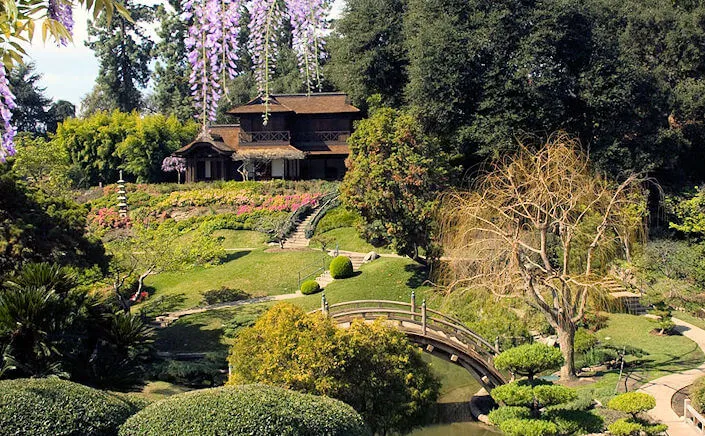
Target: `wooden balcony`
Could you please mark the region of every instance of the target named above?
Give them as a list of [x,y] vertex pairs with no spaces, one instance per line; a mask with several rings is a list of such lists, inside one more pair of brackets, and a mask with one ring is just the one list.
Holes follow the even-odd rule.
[[296,142],[307,143],[345,143],[350,136],[351,132],[349,131],[313,131],[311,132],[296,132],[294,138]]
[[255,144],[260,145],[266,145],[270,144],[272,145],[289,144],[291,140],[291,135],[289,131],[267,131],[247,132],[241,131],[239,134],[239,140],[240,144],[251,145]]

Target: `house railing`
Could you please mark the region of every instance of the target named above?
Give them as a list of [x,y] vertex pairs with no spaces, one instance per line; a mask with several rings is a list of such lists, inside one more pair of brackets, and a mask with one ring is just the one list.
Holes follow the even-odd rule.
[[700,434],[705,434],[705,418],[690,405],[691,401],[687,398],[684,402],[684,413],[683,420],[691,426]]
[[310,132],[295,132],[295,140],[303,142],[345,142],[350,137],[351,131],[312,131]]
[[244,144],[255,143],[273,143],[290,142],[291,136],[289,131],[269,131],[247,132],[241,131],[239,134],[239,141]]

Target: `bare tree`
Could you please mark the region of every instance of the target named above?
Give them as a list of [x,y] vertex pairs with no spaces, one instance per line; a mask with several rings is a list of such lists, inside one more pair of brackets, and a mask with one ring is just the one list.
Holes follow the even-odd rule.
[[629,246],[643,233],[645,212],[642,180],[633,175],[617,185],[591,169],[587,158],[576,141],[563,134],[555,134],[536,153],[521,145],[517,154],[497,162],[478,181],[473,191],[453,193],[444,204],[444,248],[448,261],[447,274],[451,292],[471,288],[484,288],[500,296],[523,297],[527,303],[540,311],[558,334],[560,347],[566,362],[560,371],[562,381],[574,378],[574,339],[577,323],[583,316],[589,299],[603,295],[610,280],[608,276],[609,263],[615,259],[629,254]]

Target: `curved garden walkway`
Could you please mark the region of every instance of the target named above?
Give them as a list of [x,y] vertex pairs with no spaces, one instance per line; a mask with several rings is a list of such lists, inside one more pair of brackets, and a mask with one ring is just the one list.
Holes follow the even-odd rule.
[[[691,384],[698,378],[705,375],[705,363],[697,368],[683,372],[661,377],[642,386],[639,391],[647,393],[655,397],[657,406],[649,412],[650,416],[668,425],[668,436],[687,436],[700,434],[674,412],[671,406],[671,397],[679,390]],[[705,352],[705,330],[673,317],[677,330],[684,336],[692,340]]]

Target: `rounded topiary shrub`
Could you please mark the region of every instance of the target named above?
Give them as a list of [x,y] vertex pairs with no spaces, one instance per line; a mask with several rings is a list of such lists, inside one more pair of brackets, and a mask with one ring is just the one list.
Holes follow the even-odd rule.
[[535,419],[508,419],[499,426],[503,433],[508,436],[553,436],[558,434],[558,429],[555,424],[547,421]]
[[195,391],[173,396],[149,406],[129,419],[120,430],[120,436],[228,434],[232,436],[243,435],[277,436],[282,435],[370,435],[360,415],[345,403],[325,397],[316,396],[264,385],[238,385]]
[[143,405],[138,402],[128,402],[118,396],[72,382],[53,378],[51,379],[26,379],[0,381],[0,433],[22,435],[116,435],[120,426]]
[[331,275],[334,279],[341,279],[351,277],[353,274],[353,266],[351,261],[349,257],[343,256],[338,256],[332,260],[329,268]]
[[300,288],[301,292],[305,295],[308,295],[316,293],[320,291],[321,289],[319,283],[314,280],[307,280],[302,283]]

